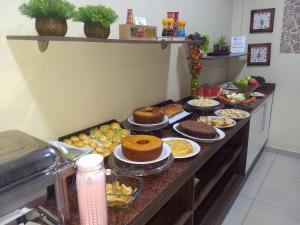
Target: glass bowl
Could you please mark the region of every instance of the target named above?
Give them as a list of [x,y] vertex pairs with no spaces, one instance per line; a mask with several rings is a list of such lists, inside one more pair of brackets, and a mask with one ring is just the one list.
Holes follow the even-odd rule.
[[[142,192],[143,188],[143,179],[138,177],[131,176],[114,173],[113,173],[106,176],[106,184],[111,186],[113,190],[109,194],[107,191],[107,203],[109,207],[126,208],[130,207],[134,201],[139,195]],[[129,189],[127,188],[132,188],[132,192],[127,190]]]

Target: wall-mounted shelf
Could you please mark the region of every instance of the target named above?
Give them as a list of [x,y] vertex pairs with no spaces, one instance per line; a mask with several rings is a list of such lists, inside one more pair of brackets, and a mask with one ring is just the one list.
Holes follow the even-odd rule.
[[203,56],[202,59],[205,60],[213,60],[218,59],[229,58],[238,57],[247,56],[247,53],[231,53],[230,55],[216,56]]
[[170,44],[201,44],[201,41],[193,41],[176,38],[170,38],[166,37],[159,38],[152,40],[134,40],[112,39],[104,39],[96,38],[74,37],[70,37],[48,36],[26,36],[8,35],[6,40],[14,40],[33,41],[37,41],[40,51],[43,52],[47,49],[50,41],[72,42],[88,42],[109,43],[131,44],[157,44],[161,45],[161,48],[164,49]]

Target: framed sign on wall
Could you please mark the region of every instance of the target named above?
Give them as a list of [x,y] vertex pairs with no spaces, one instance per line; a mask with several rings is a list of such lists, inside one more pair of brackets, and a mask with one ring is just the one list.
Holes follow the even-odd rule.
[[271,43],[261,43],[257,44],[249,44],[248,47],[248,54],[247,65],[250,66],[266,66],[270,65],[271,53]]
[[275,9],[276,8],[267,8],[269,9],[264,9],[252,10],[251,12],[250,29],[250,33],[272,32],[273,32],[274,23]]

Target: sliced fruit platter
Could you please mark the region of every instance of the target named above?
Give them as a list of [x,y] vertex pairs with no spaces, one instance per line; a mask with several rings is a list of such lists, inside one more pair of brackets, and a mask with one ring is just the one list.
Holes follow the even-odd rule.
[[237,93],[232,91],[226,90],[221,90],[218,97],[223,103],[233,105],[245,104],[249,104],[254,102],[256,101],[256,97],[254,96],[252,96],[248,98],[246,96],[244,93]]
[[203,85],[199,87],[198,92],[198,97],[209,98],[217,98],[218,96],[219,90],[220,92],[220,87],[216,86],[209,87],[204,85]]

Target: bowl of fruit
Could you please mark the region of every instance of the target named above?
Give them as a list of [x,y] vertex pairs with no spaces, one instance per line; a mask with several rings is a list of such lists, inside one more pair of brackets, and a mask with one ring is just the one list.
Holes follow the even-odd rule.
[[246,95],[250,95],[250,93],[255,91],[260,85],[260,84],[254,77],[248,76],[249,77],[235,79],[233,83],[238,89],[240,93],[244,93]]

